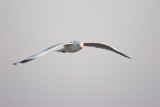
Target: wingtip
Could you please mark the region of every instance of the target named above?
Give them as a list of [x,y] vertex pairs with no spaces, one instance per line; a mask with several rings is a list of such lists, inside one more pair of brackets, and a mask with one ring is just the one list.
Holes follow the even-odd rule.
[[13,65],[17,65],[19,63],[13,63]]
[[132,59],[131,57],[127,57],[127,58]]
[[136,60],[135,58],[131,58],[129,59]]
[[135,58],[127,57],[128,58],[132,60],[137,60]]
[[20,61],[21,62],[13,63],[13,65],[18,65],[16,64],[22,63],[22,64],[30,61],[34,59],[30,59],[26,60],[27,59]]

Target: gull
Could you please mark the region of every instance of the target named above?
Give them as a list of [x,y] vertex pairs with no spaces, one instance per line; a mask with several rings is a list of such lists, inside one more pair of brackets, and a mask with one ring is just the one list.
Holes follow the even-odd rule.
[[13,65],[17,65],[19,63],[25,63],[33,60],[40,57],[41,56],[42,56],[51,51],[63,46],[64,47],[58,50],[55,51],[65,53],[71,53],[79,51],[85,46],[99,48],[109,50],[121,55],[127,58],[128,58],[132,59],[130,57],[122,53],[116,49],[104,43],[90,42],[73,41],[72,41],[70,42],[64,43],[60,43],[52,46],[42,51],[27,58],[19,62],[15,63],[13,63]]

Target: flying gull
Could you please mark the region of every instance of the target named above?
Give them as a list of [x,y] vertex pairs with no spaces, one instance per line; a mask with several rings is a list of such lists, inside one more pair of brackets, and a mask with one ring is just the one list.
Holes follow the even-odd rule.
[[60,43],[52,46],[42,51],[27,58],[19,62],[15,63],[13,63],[13,65],[17,65],[19,63],[25,63],[35,59],[43,55],[44,55],[49,52],[56,49],[57,48],[61,47],[62,45],[63,47],[63,48],[55,51],[65,53],[67,52],[70,53],[76,52],[80,50],[85,46],[99,48],[109,50],[121,55],[127,58],[128,58],[132,59],[130,57],[122,53],[116,49],[108,45],[103,43],[89,42],[73,41],[72,42],[64,43]]

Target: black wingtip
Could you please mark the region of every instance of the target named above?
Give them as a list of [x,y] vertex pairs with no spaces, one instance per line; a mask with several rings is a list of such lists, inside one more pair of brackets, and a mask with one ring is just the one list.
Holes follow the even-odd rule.
[[131,57],[124,55],[123,56],[129,59],[133,59]]
[[26,59],[28,60],[23,60],[19,63],[25,63],[30,61],[34,59]]
[[17,65],[19,63],[13,63],[13,65]]
[[132,59],[132,58],[120,52],[116,51],[115,52],[127,58]]
[[15,63],[13,63],[13,65],[17,65],[19,63],[25,63],[30,61],[34,59],[29,59],[27,60],[23,60],[19,62]]
[[[123,56],[130,59],[134,59],[124,54],[123,54]],[[122,54],[121,54],[122,55]]]
[[126,56],[127,58],[132,59],[131,57]]
[[135,58],[131,58],[129,59],[136,60]]

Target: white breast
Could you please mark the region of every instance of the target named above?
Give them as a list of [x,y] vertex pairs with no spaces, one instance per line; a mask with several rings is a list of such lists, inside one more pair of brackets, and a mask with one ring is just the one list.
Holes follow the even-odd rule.
[[65,51],[68,52],[76,52],[82,49],[82,48],[74,44],[66,47],[65,46]]

